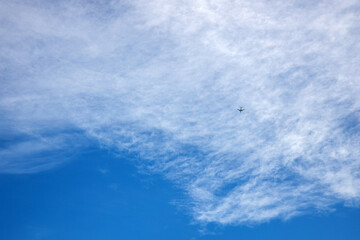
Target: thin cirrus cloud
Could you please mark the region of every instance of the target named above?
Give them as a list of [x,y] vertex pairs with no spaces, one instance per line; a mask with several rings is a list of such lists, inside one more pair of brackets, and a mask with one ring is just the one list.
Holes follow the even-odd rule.
[[[0,4],[1,28],[1,62],[2,84],[0,110],[4,117],[1,121],[1,131],[7,143],[1,147],[1,172],[16,173],[39,172],[56,166],[68,157],[55,154],[63,148],[68,152],[81,146],[71,144],[82,135],[116,151],[130,151],[139,154],[138,164],[148,171],[160,173],[183,188],[188,197],[184,205],[190,208],[196,221],[229,224],[259,223],[275,218],[285,219],[316,209],[326,210],[338,202],[357,207],[360,197],[359,119],[360,115],[359,46],[359,1],[292,1],[260,1],[113,1],[108,5],[75,1],[65,3],[4,1]],[[247,110],[240,114],[235,109],[241,105]]]

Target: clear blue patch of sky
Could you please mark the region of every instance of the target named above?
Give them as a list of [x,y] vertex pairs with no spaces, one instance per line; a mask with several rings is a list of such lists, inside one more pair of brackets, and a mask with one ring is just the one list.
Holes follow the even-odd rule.
[[320,213],[298,217],[285,221],[275,220],[255,226],[220,226],[212,223],[207,226],[196,225],[186,211],[170,203],[175,200],[184,198],[180,190],[176,188],[169,182],[156,175],[141,175],[131,162],[132,155],[126,155],[122,158],[95,147],[84,152],[74,160],[60,167],[47,171],[35,174],[0,174],[0,239],[12,240],[59,239],[99,239],[103,240],[112,239],[263,239],[343,239],[352,240],[359,239],[360,233],[360,211],[356,208],[347,208],[337,205],[337,211],[330,213]]

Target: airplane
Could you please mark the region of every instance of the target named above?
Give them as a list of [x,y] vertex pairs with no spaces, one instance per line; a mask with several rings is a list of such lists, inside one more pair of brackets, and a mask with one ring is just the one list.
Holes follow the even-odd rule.
[[237,109],[240,113],[245,110],[243,107],[241,107]]

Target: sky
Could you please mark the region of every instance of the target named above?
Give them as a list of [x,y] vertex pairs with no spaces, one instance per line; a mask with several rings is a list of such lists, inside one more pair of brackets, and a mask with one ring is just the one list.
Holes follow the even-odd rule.
[[[0,0],[0,237],[6,239],[263,239],[358,239],[360,220],[360,0],[303,1],[257,0],[231,0],[167,1],[163,0],[101,1],[72,0],[59,2],[42,0],[30,1]],[[241,105],[246,110],[241,113],[236,110]]]

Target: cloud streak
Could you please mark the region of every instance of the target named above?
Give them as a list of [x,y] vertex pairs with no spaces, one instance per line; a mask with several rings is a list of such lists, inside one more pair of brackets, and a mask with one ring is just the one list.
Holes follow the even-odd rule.
[[[103,146],[120,151],[129,151],[139,154],[138,164],[149,171],[158,172],[183,188],[189,197],[185,205],[191,209],[195,219],[201,222],[216,222],[224,224],[237,224],[261,222],[276,218],[286,219],[313,209],[329,209],[333,204],[341,202],[358,206],[360,194],[359,116],[360,112],[359,57],[359,3],[355,1],[332,1],[328,2],[294,1],[286,3],[279,1],[157,1],[113,2],[107,6],[79,1],[56,5],[45,1],[38,4],[5,1],[0,5],[1,17],[1,71],[3,75],[0,108],[5,117],[0,131],[10,134],[40,136],[36,139],[3,147],[1,165],[5,172],[26,172],[23,163],[36,166],[37,162],[26,156],[43,149],[71,149],[71,145],[62,145],[70,135],[63,133],[70,127],[83,132],[86,137],[96,139]],[[46,135],[49,130],[55,133],[47,144],[37,139]],[[247,109],[240,115],[236,109],[240,105]],[[14,158],[21,159],[18,170],[14,170],[18,163]]]

